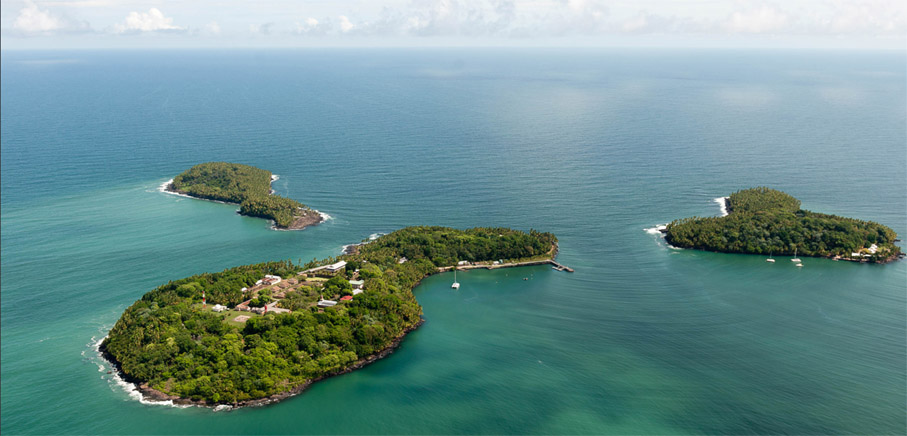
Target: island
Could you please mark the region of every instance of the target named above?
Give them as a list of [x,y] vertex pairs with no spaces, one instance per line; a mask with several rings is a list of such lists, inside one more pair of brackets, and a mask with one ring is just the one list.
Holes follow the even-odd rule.
[[196,165],[177,176],[164,187],[167,191],[197,198],[240,205],[239,213],[243,215],[273,220],[275,229],[298,230],[321,223],[324,219],[320,213],[294,200],[273,194],[271,184],[276,178],[271,172],[251,166],[225,162],[209,162]]
[[727,215],[720,217],[693,217],[673,221],[662,230],[668,243],[676,247],[730,253],[808,256],[862,262],[884,263],[903,257],[900,247],[896,245],[897,235],[892,229],[878,223],[813,212],[801,209],[799,200],[783,192],[765,187],[759,187],[737,191],[726,198]]
[[232,268],[216,273],[205,273],[170,282],[151,291],[125,310],[98,349],[147,399],[214,407],[237,407],[270,403],[297,394],[318,380],[357,369],[391,353],[407,334],[423,324],[422,310],[411,291],[426,276],[456,268],[495,268],[550,263],[566,269],[554,261],[558,249],[557,238],[551,233],[494,228],[455,229],[443,227],[407,227],[359,245],[354,253],[300,265],[287,261],[269,262]]

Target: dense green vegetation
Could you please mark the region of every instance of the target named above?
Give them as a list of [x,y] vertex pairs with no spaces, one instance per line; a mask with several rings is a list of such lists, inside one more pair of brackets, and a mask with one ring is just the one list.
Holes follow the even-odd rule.
[[[506,229],[470,229],[464,231],[440,227],[413,227],[394,232],[361,247],[360,253],[312,263],[305,267],[320,266],[339,259],[346,260],[350,268],[327,280],[298,275],[302,268],[289,262],[272,262],[232,268],[218,273],[206,273],[167,283],[149,292],[126,310],[101,346],[129,378],[145,382],[161,392],[210,404],[232,403],[261,398],[288,391],[312,379],[338,372],[386,348],[405,332],[420,323],[421,309],[412,293],[412,288],[424,277],[437,271],[437,266],[450,266],[455,259],[486,260],[547,256],[556,240],[553,234],[534,232],[527,233]],[[236,314],[226,315],[211,311],[211,304],[222,304],[232,307],[245,299],[270,300],[277,285],[263,289],[252,298],[255,283],[266,274],[272,274],[287,278],[300,278],[300,283],[279,289],[287,295],[278,303],[292,313],[253,315],[244,323],[232,321]],[[348,280],[354,276],[365,281],[365,292],[334,307],[319,309],[313,303],[321,297],[335,298],[352,293]],[[203,294],[207,299],[207,308],[201,304]],[[399,258],[405,255],[409,260],[400,264]],[[250,289],[245,295],[240,289],[245,287]]]
[[539,232],[532,230],[528,233],[505,228],[474,228],[463,231],[442,227],[411,227],[396,231],[360,248],[360,254],[374,262],[386,263],[401,257],[410,259],[425,258],[437,266],[451,265],[461,260],[471,261],[521,259],[548,254],[556,240],[553,234]]
[[[864,259],[872,261],[884,261],[900,253],[900,248],[893,243],[897,236],[893,230],[878,223],[818,213],[800,209],[800,201],[781,191],[762,187],[738,191],[728,198],[729,215],[722,217],[696,217],[677,220],[667,226],[665,237],[670,244],[679,247],[731,253],[790,255],[796,253],[803,256],[850,258],[852,253],[859,252],[869,255]],[[878,251],[872,254],[867,250],[874,244],[878,246]]]
[[294,200],[275,195],[271,195],[266,197],[251,198],[241,202],[240,213],[249,216],[271,219],[275,221],[277,227],[286,228],[290,226],[294,221],[295,217],[299,215],[301,208],[305,208],[304,205]]
[[175,190],[196,197],[240,204],[240,214],[274,220],[277,227],[288,228],[300,213],[300,209],[309,209],[304,205],[294,200],[270,194],[271,172],[246,165],[222,162],[210,162],[197,165],[174,178],[172,185]]

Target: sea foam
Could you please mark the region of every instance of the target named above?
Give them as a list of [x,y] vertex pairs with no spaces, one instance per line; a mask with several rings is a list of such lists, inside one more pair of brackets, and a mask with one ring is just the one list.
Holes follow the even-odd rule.
[[729,199],[729,197],[718,197],[720,198],[715,198],[713,201],[719,204],[720,210],[720,216],[727,216],[728,214],[727,206],[727,202]]
[[352,247],[365,245],[366,244],[377,239],[382,236],[388,233],[377,232],[369,235],[366,242],[362,242],[358,243],[343,245],[341,248],[341,254],[349,254],[348,249]]
[[667,226],[666,224],[660,224],[653,227],[644,229],[645,232],[654,235],[663,235],[663,230],[665,230]]
[[[160,406],[168,406],[178,408],[183,408],[192,407],[192,405],[182,405],[174,404],[172,400],[160,401],[153,401],[145,398],[134,383],[127,382],[115,368],[112,368],[111,377],[108,381],[111,381],[124,391],[131,399],[138,401],[142,404]],[[103,372],[106,368],[101,362],[107,362],[100,351],[99,347],[107,337],[106,335],[98,339],[92,337],[93,344],[91,345],[96,355],[97,361],[93,362],[98,366],[98,372]]]
[[158,191],[167,194],[181,197],[190,198],[194,198],[188,195],[176,192],[171,191],[166,188],[173,183],[174,179],[172,178],[162,184],[158,187]]

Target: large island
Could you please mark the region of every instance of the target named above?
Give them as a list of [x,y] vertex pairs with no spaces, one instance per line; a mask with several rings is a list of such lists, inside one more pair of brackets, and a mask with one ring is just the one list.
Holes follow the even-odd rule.
[[789,255],[821,257],[862,262],[886,263],[904,255],[896,244],[897,234],[891,229],[878,223],[813,212],[801,209],[799,200],[783,192],[763,187],[737,191],[726,199],[727,217],[697,217],[675,220],[663,230],[667,242],[676,247],[720,252],[769,255]]
[[182,404],[246,406],[279,400],[301,392],[314,381],[356,369],[390,353],[408,333],[422,324],[422,310],[411,290],[425,277],[459,265],[494,268],[551,262],[558,251],[555,235],[535,231],[525,232],[503,228],[476,228],[463,230],[441,227],[408,227],[358,246],[357,252],[300,266],[287,261],[242,266],[172,281],[149,292],[126,310],[99,348],[127,381],[134,382],[145,397]]
[[223,162],[210,162],[196,165],[176,177],[164,187],[168,191],[202,199],[239,204],[239,214],[269,219],[274,222],[274,227],[278,229],[300,230],[308,226],[318,224],[324,220],[321,214],[297,201],[273,194],[270,186],[275,177],[269,171],[246,165]]

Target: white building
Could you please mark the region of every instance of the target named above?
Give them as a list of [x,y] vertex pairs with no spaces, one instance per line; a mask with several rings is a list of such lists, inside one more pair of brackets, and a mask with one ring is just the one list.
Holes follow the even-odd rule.
[[272,275],[265,275],[264,279],[261,280],[262,283],[269,285],[273,285],[281,282],[282,278],[280,276]]
[[217,304],[211,309],[215,312],[222,312],[227,309],[227,307],[219,304]]
[[332,273],[336,273],[342,269],[344,269],[347,263],[346,261],[339,261],[339,262],[329,265],[325,267],[326,270]]
[[318,301],[317,306],[320,307],[330,307],[334,306],[338,304],[337,301],[331,300],[323,300],[323,299]]

